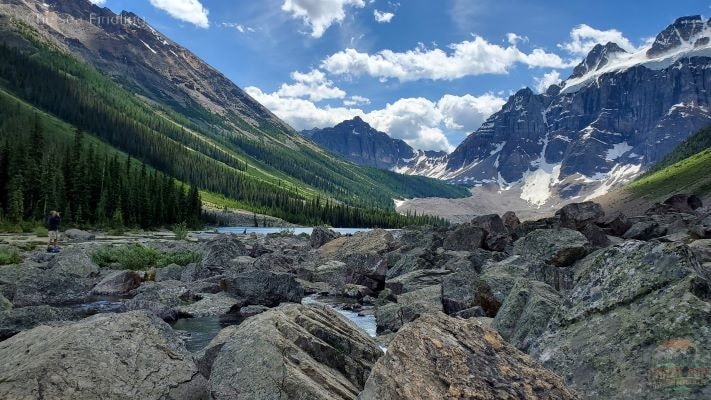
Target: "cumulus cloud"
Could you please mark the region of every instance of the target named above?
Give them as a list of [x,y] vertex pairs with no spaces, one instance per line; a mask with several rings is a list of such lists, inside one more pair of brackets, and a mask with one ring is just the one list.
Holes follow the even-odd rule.
[[199,0],[150,0],[150,2],[153,6],[166,12],[176,19],[190,23],[202,28],[209,28],[209,21],[208,17],[209,11],[201,4]]
[[542,93],[546,91],[551,85],[555,85],[559,84],[562,80],[559,71],[553,70],[547,73],[540,77],[534,77],[535,89],[538,93]]
[[565,68],[573,65],[557,55],[538,48],[526,53],[513,44],[506,47],[491,43],[478,35],[471,40],[450,44],[447,51],[438,48],[428,49],[421,45],[415,49],[404,52],[397,52],[387,49],[374,54],[363,53],[351,48],[335,53],[322,61],[321,67],[332,74],[359,76],[368,75],[382,80],[394,78],[404,82],[423,79],[442,80],[451,80],[469,76],[485,74],[506,74],[516,63],[532,67]]
[[315,38],[320,38],[333,23],[339,23],[343,21],[346,15],[345,10],[347,6],[351,6],[361,8],[365,6],[364,0],[285,0],[281,9],[285,12],[289,13],[292,17],[300,19],[311,28],[311,36]]
[[371,100],[365,97],[361,96],[354,95],[356,96],[351,96],[350,98],[343,101],[343,105],[350,107],[358,105],[365,105],[370,104]]
[[609,42],[614,42],[626,51],[633,52],[637,50],[630,40],[625,37],[620,31],[613,29],[603,31],[591,27],[585,24],[582,24],[573,28],[570,33],[570,41],[565,43],[560,44],[557,46],[575,56],[585,57],[592,49],[597,44],[605,44]]
[[[477,97],[470,95],[459,96],[445,95],[436,102],[423,98],[404,98],[388,104],[384,108],[366,112],[356,106],[370,103],[369,99],[358,96],[352,96],[343,101],[345,107],[319,106],[309,99],[282,96],[279,92],[267,93],[255,87],[247,87],[245,91],[281,118],[298,130],[331,127],[347,119],[359,116],[378,130],[388,133],[391,137],[403,139],[416,149],[452,151],[453,147],[445,134],[445,130],[469,133],[478,128],[489,115],[499,110],[506,100],[489,93]],[[312,77],[317,74],[304,74]]]
[[443,117],[443,122],[447,129],[469,132],[476,130],[490,115],[500,110],[502,106],[506,103],[505,99],[497,96],[492,93],[488,93],[477,97],[468,94],[463,96],[444,95],[438,102],[437,107]]
[[374,9],[374,16],[375,20],[379,23],[387,23],[391,22],[391,21],[395,15],[394,13],[390,12],[382,12],[376,9],[375,11]]
[[333,86],[333,82],[327,79],[324,73],[318,70],[313,70],[308,73],[303,73],[296,71],[290,75],[295,82],[292,84],[282,84],[276,93],[278,96],[285,97],[299,98],[306,97],[313,101],[317,102],[327,99],[341,99],[346,96],[346,92],[337,87]]

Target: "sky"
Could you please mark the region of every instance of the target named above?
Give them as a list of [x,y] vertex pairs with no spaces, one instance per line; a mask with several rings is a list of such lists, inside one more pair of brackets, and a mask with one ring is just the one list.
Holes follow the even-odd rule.
[[526,86],[539,93],[567,76],[595,44],[613,41],[629,52],[641,49],[679,16],[711,14],[710,0],[659,1],[615,0],[577,1],[537,0],[252,0],[90,0],[118,12],[125,10],[134,12],[171,39],[190,50],[221,72],[297,130],[329,127],[358,115],[377,129],[404,140],[417,149],[450,151],[502,106],[510,95]]

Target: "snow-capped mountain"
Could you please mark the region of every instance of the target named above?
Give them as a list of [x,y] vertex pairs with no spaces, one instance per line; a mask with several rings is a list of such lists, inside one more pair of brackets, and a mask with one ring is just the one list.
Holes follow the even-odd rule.
[[[680,18],[658,35],[651,45],[635,53],[629,53],[613,43],[596,46],[563,84],[550,86],[545,93],[537,94],[526,88],[511,96],[505,105],[445,158],[429,161],[431,167],[424,175],[475,185],[497,183],[501,189],[517,188],[521,198],[533,205],[541,206],[554,199],[587,198],[606,193],[611,188],[628,180],[658,161],[688,136],[711,122],[711,21],[707,22],[698,16]],[[399,172],[414,173],[419,171],[400,168]]]

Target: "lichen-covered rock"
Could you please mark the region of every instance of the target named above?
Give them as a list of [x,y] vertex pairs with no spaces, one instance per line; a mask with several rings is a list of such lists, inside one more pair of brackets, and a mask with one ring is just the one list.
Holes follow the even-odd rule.
[[478,227],[482,228],[487,234],[487,236],[506,235],[508,231],[504,223],[504,222],[498,214],[489,214],[475,217],[471,222],[472,225]]
[[234,307],[240,304],[238,300],[224,293],[211,294],[210,292],[196,295],[199,299],[195,302],[190,304],[177,307],[178,314],[194,317],[217,316],[225,314],[231,310]]
[[442,311],[442,299],[441,294],[442,290],[440,285],[436,285],[403,294],[397,297],[397,303],[388,303],[377,307],[375,315],[376,321],[376,330],[378,334],[390,333],[398,331],[403,325],[417,318],[423,314]]
[[300,398],[318,400],[355,399],[362,389],[373,365],[382,353],[374,341],[349,321],[327,306],[285,305],[250,318],[229,332],[211,366],[209,385],[212,399],[258,399],[271,400]]
[[645,220],[634,223],[622,237],[626,239],[643,240],[649,240],[661,237],[667,234],[667,230],[657,222],[652,220]]
[[620,212],[602,218],[599,222],[599,225],[606,230],[609,234],[620,237],[626,233],[632,225],[627,216]]
[[73,275],[82,278],[88,278],[97,276],[99,273],[99,268],[93,261],[87,252],[87,251],[79,247],[71,247],[61,252],[49,262],[48,266],[50,270],[47,273]]
[[264,305],[270,307],[276,306],[283,302],[292,302],[299,303],[304,296],[304,290],[292,274],[280,273],[276,273],[265,271],[253,271],[239,274],[222,279],[221,284],[222,289],[239,300],[242,305]]
[[494,331],[475,319],[458,319],[439,313],[425,315],[403,327],[390,343],[386,355],[377,362],[360,396],[360,400],[492,399],[578,399],[577,395],[568,389],[561,378],[539,365],[528,356],[507,343]]
[[548,322],[563,302],[561,295],[547,284],[522,278],[515,284],[493,320],[492,327],[498,331],[505,340],[525,352],[530,346],[546,329]]
[[114,271],[105,276],[92,290],[93,294],[106,295],[123,295],[140,286],[141,282],[141,276],[137,273],[133,271]]
[[181,280],[182,275],[186,268],[186,266],[181,266],[176,264],[172,264],[165,267],[156,269],[155,281],[159,282],[169,280]]
[[328,282],[340,290],[344,284],[353,284],[365,286],[373,290],[377,290],[382,287],[387,269],[385,261],[386,253],[392,250],[395,246],[394,238],[390,232],[381,229],[377,229],[372,231],[359,233],[352,236],[342,236],[331,241],[319,248],[319,254],[323,260],[343,262],[345,265],[338,274],[333,276]]
[[564,229],[540,229],[532,232],[514,243],[514,254],[519,255],[530,260],[544,263],[558,267],[565,267],[570,265],[579,259],[584,257],[588,253],[590,244],[583,234],[574,230],[562,228]]
[[501,305],[501,303],[493,293],[486,281],[481,279],[477,273],[472,271],[463,271],[444,277],[442,284],[442,301],[443,311],[447,314],[454,314],[464,310],[478,306],[482,308],[486,316],[492,317],[496,315]]
[[236,235],[231,235],[221,234],[210,240],[204,244],[203,253],[203,259],[199,266],[205,270],[198,279],[221,274],[230,267],[230,261],[240,256],[248,255],[246,247]]
[[[71,303],[77,303],[85,301],[90,295],[91,290],[98,281],[98,276],[93,275],[93,270],[98,274],[98,269],[79,267],[74,268],[68,264],[68,260],[64,259],[61,264],[55,264],[55,268],[50,268],[46,265],[19,264],[0,268],[0,292],[13,303],[15,307],[22,307],[40,305],[61,305]],[[83,277],[90,274],[90,277]]]
[[[561,307],[548,324],[548,328],[532,346],[530,352],[548,367],[564,376],[569,385],[590,398],[643,399],[676,399],[682,389],[685,399],[707,399],[711,393],[711,383],[707,380],[688,387],[672,382],[668,390],[654,385],[660,382],[662,368],[679,366],[682,370],[690,366],[707,365],[711,362],[711,308],[708,276],[687,246],[671,243],[630,241],[593,253],[576,265],[575,287],[567,294],[565,306]],[[692,360],[675,358],[665,361],[657,358],[660,349],[675,356],[690,355]],[[688,343],[684,348],[662,349],[671,341]]]
[[182,342],[169,326],[155,317],[143,312],[133,312],[121,314],[102,314],[71,324],[59,326],[41,326],[14,336],[0,344],[0,399],[124,399],[131,398],[188,400],[206,398],[205,381]]
[[507,211],[507,212],[503,214],[502,219],[509,232],[512,232],[516,230],[521,223],[521,222],[517,216],[513,211]]

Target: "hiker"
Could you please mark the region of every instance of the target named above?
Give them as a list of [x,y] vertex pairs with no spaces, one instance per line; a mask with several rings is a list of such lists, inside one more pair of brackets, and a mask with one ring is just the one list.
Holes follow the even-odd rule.
[[59,250],[58,244],[59,234],[59,227],[61,219],[61,214],[57,211],[51,211],[47,222],[48,234],[49,237],[48,252],[58,252]]

